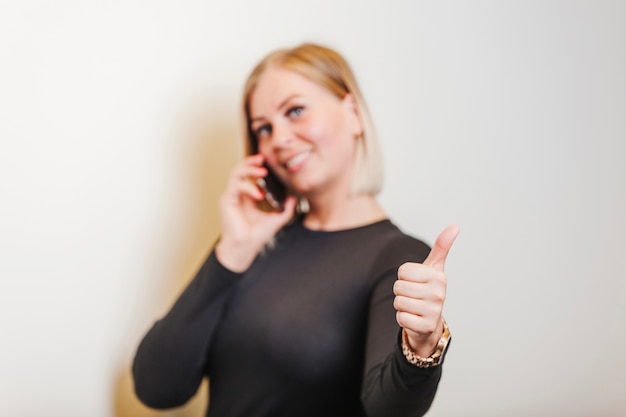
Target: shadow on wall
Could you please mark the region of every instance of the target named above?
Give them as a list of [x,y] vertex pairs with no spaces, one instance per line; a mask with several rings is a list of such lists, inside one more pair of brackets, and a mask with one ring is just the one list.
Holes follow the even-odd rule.
[[[198,259],[204,259],[219,233],[219,216],[217,202],[225,186],[232,167],[242,156],[243,142],[234,126],[225,122],[223,117],[224,108],[216,108],[200,112],[198,119],[191,122],[191,128],[178,144],[184,148],[182,163],[172,165],[182,167],[186,172],[181,177],[189,180],[190,186],[181,185],[188,190],[191,201],[180,202],[185,207],[189,207],[187,228],[184,232],[185,246],[178,255],[173,272],[176,281],[163,286],[176,294],[166,294],[165,299],[172,300],[186,285],[193,277],[193,273],[199,269]],[[195,417],[204,415],[208,404],[207,397],[208,383],[205,379],[194,397],[182,407],[163,411],[151,409],[143,405],[136,397],[131,371],[132,361],[135,353],[134,349],[131,356],[121,361],[126,364],[118,371],[113,390],[113,408],[115,417]],[[143,334],[138,334],[135,340],[133,349],[139,344]],[[165,311],[172,303],[168,300],[160,311]],[[150,323],[146,323],[145,329],[149,329]],[[220,100],[212,100],[213,104]]]

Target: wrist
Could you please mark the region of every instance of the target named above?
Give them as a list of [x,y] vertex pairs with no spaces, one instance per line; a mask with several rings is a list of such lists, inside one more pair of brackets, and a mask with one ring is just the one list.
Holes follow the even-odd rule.
[[[402,337],[401,342],[402,352],[409,363],[421,368],[428,368],[440,365],[443,361],[447,349],[451,340],[451,336],[445,320],[442,319],[442,327],[441,332],[434,332],[430,335],[434,338],[436,333],[440,334],[435,346],[432,350],[429,346],[430,343],[421,345],[422,350],[418,351],[414,350],[409,341],[409,333],[406,329],[402,329]],[[428,340],[432,339],[429,335]]]
[[240,273],[246,271],[252,263],[260,250],[248,242],[235,242],[224,239],[220,239],[215,247],[215,254],[218,261],[226,268],[233,272]]
[[428,357],[436,350],[438,343],[444,332],[443,318],[438,324],[433,332],[426,336],[413,332],[409,330],[403,329],[403,333],[406,334],[406,340],[409,348],[414,352],[421,357]]

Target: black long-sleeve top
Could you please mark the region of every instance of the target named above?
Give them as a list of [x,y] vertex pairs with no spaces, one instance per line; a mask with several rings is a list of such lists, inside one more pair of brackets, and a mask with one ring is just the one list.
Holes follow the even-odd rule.
[[213,252],[169,312],[151,328],[139,346],[133,366],[136,394],[146,404],[157,409],[182,405],[196,392],[204,376],[210,379],[208,417],[300,417],[421,416],[428,410],[434,397],[441,374],[441,367],[422,369],[408,363],[399,348],[400,329],[395,319],[392,289],[398,266],[407,261],[422,262],[428,254],[429,246],[404,234],[388,220],[344,231],[313,231],[305,228],[299,219],[279,231],[273,248],[261,253],[245,273],[233,273],[221,265]]

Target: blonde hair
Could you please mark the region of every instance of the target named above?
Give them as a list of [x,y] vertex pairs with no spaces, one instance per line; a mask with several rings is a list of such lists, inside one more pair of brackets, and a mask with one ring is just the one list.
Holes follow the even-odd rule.
[[375,195],[381,191],[383,179],[383,168],[382,157],[377,137],[372,120],[361,92],[354,76],[346,60],[337,52],[329,48],[314,44],[306,43],[293,48],[276,50],[261,60],[250,74],[244,86],[243,97],[244,130],[247,138],[246,145],[246,154],[255,154],[258,150],[255,136],[250,127],[251,120],[249,105],[250,97],[261,77],[269,68],[278,67],[292,71],[306,78],[324,88],[341,100],[349,93],[354,100],[362,126],[362,136],[358,138],[352,182],[352,194],[368,194]]

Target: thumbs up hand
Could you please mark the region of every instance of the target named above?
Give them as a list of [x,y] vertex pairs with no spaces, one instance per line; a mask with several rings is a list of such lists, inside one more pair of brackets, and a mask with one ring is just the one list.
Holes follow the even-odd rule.
[[443,324],[442,311],[446,295],[447,277],[444,271],[445,262],[450,249],[460,230],[458,226],[454,225],[447,227],[438,237],[427,259],[422,263],[405,263],[398,268],[398,279],[394,285],[394,306],[397,311],[396,316],[397,322],[406,331],[409,343],[414,352],[423,357],[428,357],[434,351],[443,332]]

